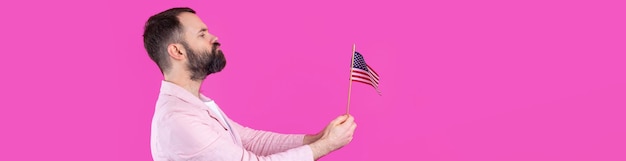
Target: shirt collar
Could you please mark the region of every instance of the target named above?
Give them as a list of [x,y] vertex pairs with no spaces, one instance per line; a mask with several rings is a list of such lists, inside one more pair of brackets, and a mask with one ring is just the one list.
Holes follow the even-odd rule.
[[220,115],[221,114],[216,114],[210,110],[210,109],[204,102],[212,101],[211,99],[207,97],[200,93],[200,98],[196,97],[191,93],[183,88],[173,83],[163,80],[162,83],[161,88],[160,90],[161,94],[168,95],[179,98],[180,99],[193,105],[194,106],[206,111],[207,111],[210,116],[211,117],[217,120],[221,124],[223,128],[228,129],[230,129],[226,123],[222,121],[220,121],[216,115]]
[[191,93],[185,89],[173,83],[163,80],[161,85],[161,89],[160,90],[161,94],[170,95],[178,98],[184,101],[194,105],[202,109],[207,109],[208,111],[208,107],[203,103],[206,102],[211,101],[211,99],[207,97],[200,93],[200,98],[196,97]]

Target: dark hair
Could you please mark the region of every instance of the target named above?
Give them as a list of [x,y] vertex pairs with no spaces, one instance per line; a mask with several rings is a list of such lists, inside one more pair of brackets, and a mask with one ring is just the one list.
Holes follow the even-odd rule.
[[182,32],[182,26],[177,16],[183,12],[196,13],[195,11],[191,9],[186,7],[180,8],[172,8],[152,16],[148,20],[145,24],[143,36],[144,46],[149,56],[157,65],[163,74],[170,68],[170,63],[168,57],[167,48],[168,44],[173,43],[179,43],[184,41],[181,36]]

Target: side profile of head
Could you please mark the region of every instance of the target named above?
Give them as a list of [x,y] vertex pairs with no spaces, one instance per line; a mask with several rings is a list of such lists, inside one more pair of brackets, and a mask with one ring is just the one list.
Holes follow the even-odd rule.
[[226,66],[226,60],[223,53],[219,47],[220,45],[216,36],[209,33],[207,26],[203,22],[195,13],[195,11],[189,8],[172,8],[150,17],[145,24],[143,36],[144,46],[149,56],[157,65],[162,73],[166,77],[186,77],[191,80],[196,81],[202,81],[210,74],[219,72]]

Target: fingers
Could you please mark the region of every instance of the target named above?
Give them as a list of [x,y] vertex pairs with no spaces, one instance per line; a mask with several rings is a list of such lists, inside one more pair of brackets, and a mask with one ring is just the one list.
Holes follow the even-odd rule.
[[347,117],[345,121],[340,123],[340,124],[336,126],[341,126],[345,129],[346,129],[350,128],[354,123],[355,125],[354,119],[355,118],[350,115],[347,115]]
[[350,131],[355,131],[355,130],[357,126],[357,125],[358,124],[354,123],[350,126],[349,130],[350,128]]
[[354,122],[348,129],[347,133],[348,137],[348,143],[352,141],[354,137],[354,133],[357,126],[356,122],[355,124]]
[[349,132],[353,134],[354,134],[354,130],[356,130],[356,123],[354,123],[354,125],[353,123],[351,127],[350,125],[350,129]]
[[348,114],[344,115],[342,115],[338,117],[332,121],[331,120],[331,125],[338,126],[345,126],[343,127],[347,128],[355,124],[354,119],[354,117]]
[[344,124],[350,124],[354,123],[354,117],[348,114],[347,116],[346,114],[347,118],[344,122],[341,123]]

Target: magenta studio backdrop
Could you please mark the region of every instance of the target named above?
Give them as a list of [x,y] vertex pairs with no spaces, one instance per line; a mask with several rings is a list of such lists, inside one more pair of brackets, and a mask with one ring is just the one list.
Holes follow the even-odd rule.
[[211,32],[219,37],[229,65],[222,72],[208,77],[200,91],[214,99],[231,118],[252,128],[285,133],[316,133],[333,118],[344,113],[347,99],[350,58],[353,44],[380,76],[380,96],[371,86],[353,82],[351,100],[351,112],[359,125],[352,143],[320,160],[418,160],[439,161],[626,160],[626,37],[625,1],[588,0],[584,1],[509,1],[487,0],[368,1],[346,0],[295,1],[281,0],[257,1],[160,0],[120,1],[29,1],[1,1],[2,27],[0,31],[2,46],[1,73],[0,160],[123,160],[144,161],[151,160],[149,140],[151,119],[162,76],[143,48],[142,35],[144,23],[149,16],[172,7],[187,6],[196,10]]

